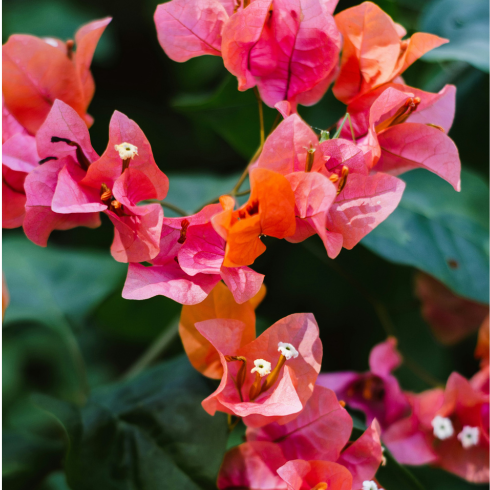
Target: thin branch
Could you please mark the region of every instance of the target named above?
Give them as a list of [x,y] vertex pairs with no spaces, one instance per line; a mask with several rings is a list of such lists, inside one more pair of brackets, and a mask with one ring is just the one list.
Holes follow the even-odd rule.
[[249,189],[244,191],[238,192],[234,195],[236,196],[234,197],[240,197],[250,194],[251,190]]
[[256,97],[258,104],[259,115],[260,127],[260,145],[263,146],[265,142],[265,132],[264,121],[263,108],[263,104],[259,93],[257,87],[254,87],[254,93]]
[[130,368],[124,375],[122,379],[127,380],[132,379],[142,372],[146,368],[156,360],[175,339],[178,335],[179,319],[175,318],[171,323],[150,346],[143,354]]

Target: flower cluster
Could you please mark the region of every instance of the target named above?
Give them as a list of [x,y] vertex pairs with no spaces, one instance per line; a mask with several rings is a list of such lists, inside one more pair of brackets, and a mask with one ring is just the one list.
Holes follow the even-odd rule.
[[351,407],[364,412],[368,422],[376,418],[380,425],[382,442],[400,463],[410,465],[420,465],[429,464],[440,467],[474,483],[484,483],[489,481],[489,438],[488,416],[489,412],[488,317],[480,329],[480,337],[476,353],[482,359],[480,371],[469,381],[457,373],[451,373],[445,388],[436,388],[417,394],[404,392],[391,372],[402,364],[402,358],[396,347],[396,340],[392,338],[374,347],[369,358],[370,371],[366,373],[344,372],[319,375],[317,384],[331,389]]
[[[436,94],[405,85],[401,75],[420,55],[448,41],[429,34],[417,33],[405,40],[406,31],[371,1],[333,15],[337,0],[172,0],[157,7],[155,18],[160,44],[171,59],[181,62],[203,54],[222,56],[225,67],[238,78],[238,90],[254,89],[260,102],[277,109],[283,120],[269,133],[247,168],[250,190],[239,193],[243,178],[233,190],[189,216],[165,217],[161,204],[168,192],[169,181],[154,160],[149,141],[136,123],[116,110],[110,122],[107,149],[100,157],[92,147],[88,129],[93,119],[86,113],[95,88],[89,68],[96,45],[110,19],[97,20],[79,29],[73,42],[13,35],[3,47],[3,228],[22,227],[30,241],[45,247],[52,230],[99,226],[102,211],[114,225],[113,258],[129,265],[122,297],[140,301],[160,294],[183,304],[179,329],[184,348],[194,368],[221,383],[201,404],[211,416],[219,411],[242,420],[247,427],[245,442],[227,452],[218,480],[218,488],[345,490],[377,490],[375,474],[384,460],[381,440],[400,463],[436,465],[474,482],[488,482],[488,356],[488,328],[481,331],[478,355],[483,358],[481,372],[469,381],[454,372],[445,387],[418,394],[404,392],[391,372],[403,362],[393,338],[373,348],[369,372],[321,374],[322,346],[313,314],[294,314],[281,319],[256,338],[254,311],[265,295],[264,276],[249,268],[266,249],[264,236],[298,243],[317,233],[331,259],[353,247],[397,208],[406,185],[397,175],[419,167],[435,173],[459,191],[461,166],[456,146],[448,136],[455,112],[455,86],[446,86]],[[326,129],[318,136],[297,112],[298,106],[316,104],[333,82],[333,94],[348,107],[333,136]],[[344,405],[365,412],[368,428],[356,441],[351,440],[353,422]],[[246,203],[239,205],[238,194],[250,194]]]

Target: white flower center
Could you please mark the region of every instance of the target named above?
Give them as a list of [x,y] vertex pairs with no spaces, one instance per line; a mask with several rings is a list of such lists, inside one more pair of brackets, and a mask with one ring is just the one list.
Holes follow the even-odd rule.
[[362,490],[378,490],[378,486],[377,486],[376,482],[372,481],[364,481],[362,484]]
[[295,347],[288,343],[280,342],[278,344],[278,350],[287,360],[298,357],[299,354]]
[[453,436],[454,432],[454,429],[450,419],[442,417],[438,415],[432,420],[431,424],[433,428],[433,433],[435,437],[441,440],[444,440]]
[[458,434],[457,439],[462,443],[463,448],[467,449],[478,444],[479,440],[480,432],[478,427],[464,426],[462,431]]
[[251,373],[257,372],[261,377],[265,376],[271,373],[271,363],[265,360],[261,359],[258,359],[254,361],[254,363],[255,367],[251,370]]
[[115,149],[119,154],[120,158],[124,160],[132,158],[138,154],[138,148],[135,146],[129,143],[124,142],[118,145],[115,145]]

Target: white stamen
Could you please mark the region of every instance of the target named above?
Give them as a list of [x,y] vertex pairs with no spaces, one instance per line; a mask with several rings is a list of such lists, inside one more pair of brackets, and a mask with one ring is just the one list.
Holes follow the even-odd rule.
[[265,360],[261,359],[256,359],[254,362],[255,367],[251,370],[251,373],[258,372],[261,377],[263,377],[271,373],[271,363]]
[[138,148],[135,146],[129,143],[124,142],[118,145],[115,145],[115,150],[118,151],[120,158],[124,160],[134,158],[134,156],[138,155]]
[[442,417],[438,415],[432,420],[431,424],[433,428],[433,433],[435,437],[441,440],[444,440],[453,436],[454,432],[454,429],[450,419]]
[[364,481],[362,484],[362,490],[378,490],[378,486],[377,486],[376,482],[372,481]]
[[462,431],[458,434],[457,438],[465,449],[478,445],[480,432],[478,427],[464,426]]
[[287,360],[298,357],[299,354],[295,347],[288,343],[280,342],[278,344],[278,350]]

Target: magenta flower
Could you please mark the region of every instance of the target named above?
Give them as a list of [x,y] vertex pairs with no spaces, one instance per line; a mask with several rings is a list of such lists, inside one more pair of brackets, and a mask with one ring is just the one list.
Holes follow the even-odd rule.
[[445,391],[441,389],[430,390],[417,395],[411,395],[412,415],[392,425],[384,434],[383,439],[387,446],[398,461],[405,464],[424,464],[431,463],[474,483],[486,483],[490,481],[488,419],[489,409],[488,394],[473,387],[468,380],[457,373],[452,373],[448,380]]
[[38,245],[45,246],[50,233],[55,229],[68,229],[77,226],[97,227],[100,223],[98,212],[104,211],[115,225],[115,235],[111,250],[113,257],[120,262],[149,260],[159,253],[159,240],[163,217],[161,206],[157,204],[137,206],[143,200],[165,198],[168,188],[168,179],[158,168],[154,160],[149,143],[140,128],[123,114],[115,112],[111,120],[108,148],[100,158],[92,148],[88,131],[84,122],[73,109],[60,101],[55,102],[46,120],[36,135],[37,146],[42,164],[27,177],[25,184],[27,199],[24,229],[27,236]]
[[278,420],[286,421],[299,414],[312,394],[314,384],[320,369],[322,350],[318,327],[312,314],[294,314],[280,320],[270,327],[254,341],[242,346],[240,340],[246,326],[241,321],[220,319],[203,321],[195,324],[196,328],[212,345],[218,351],[223,369],[223,376],[218,389],[201,403],[209,414],[214,415],[216,410],[242,417],[245,424],[250,427],[260,427]]
[[[295,209],[297,230],[294,236],[286,238],[292,242],[299,242],[316,233],[321,237],[330,258],[336,258],[342,247],[352,249],[360,240],[393,212],[401,198],[405,185],[401,180],[381,172],[370,172],[365,162],[361,149],[348,140],[340,139],[328,140],[320,144],[317,136],[296,113],[286,117],[265,142],[263,151],[257,163],[258,167],[267,168],[286,175],[294,190],[296,205]],[[289,108],[281,106],[281,110],[287,115]]]
[[166,296],[182,304],[191,305],[197,304],[204,300],[217,283],[222,279],[231,291],[237,303],[241,304],[253,297],[260,290],[264,277],[248,267],[224,267],[225,241],[214,229],[210,221],[211,217],[222,210],[220,203],[206,206],[198,214],[180,218],[164,218],[160,241],[160,253],[150,261],[153,266],[149,267],[135,263],[129,263],[128,274],[122,296],[127,299],[145,299],[158,295]]
[[338,397],[344,400],[352,408],[363,411],[366,415],[368,425],[376,418],[383,430],[398,420],[406,416],[410,409],[408,398],[402,391],[397,379],[390,373],[401,364],[402,359],[396,348],[396,339],[391,338],[373,348],[369,358],[370,371],[366,373],[344,372],[321,374],[318,378],[317,384],[333,389]]
[[[351,115],[353,126],[359,147],[363,149],[368,167],[393,175],[397,175],[416,168],[424,168],[434,173],[450,183],[458,192],[460,188],[460,178],[461,164],[456,146],[447,135],[454,117],[455,103],[455,86],[447,86],[437,94],[433,94],[400,84],[391,83],[385,85],[357,99],[347,107],[347,112]],[[342,135],[350,139],[350,129],[344,126]]]
[[206,54],[222,56],[226,68],[238,78],[239,90],[245,90],[257,86],[263,102],[272,107],[283,100],[290,101],[294,109],[297,104],[312,105],[320,100],[336,74],[340,49],[340,36],[332,15],[337,3],[336,1],[321,2],[317,0],[275,0],[271,3],[260,0],[248,1],[220,0],[174,0],[158,6],[154,16],[160,44],[171,59],[182,62],[194,57]]

